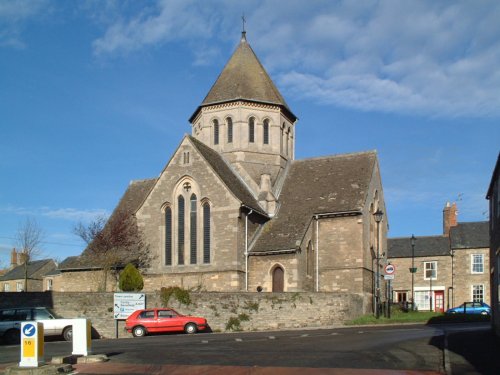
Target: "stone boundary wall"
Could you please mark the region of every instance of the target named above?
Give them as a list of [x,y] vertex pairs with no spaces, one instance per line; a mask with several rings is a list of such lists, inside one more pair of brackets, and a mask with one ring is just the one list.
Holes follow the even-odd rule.
[[[235,330],[251,331],[270,330],[293,328],[333,326],[362,315],[363,307],[362,296],[343,293],[242,293],[190,292],[191,303],[187,306],[181,304],[172,296],[168,305],[182,314],[202,316],[206,318],[213,332],[221,332]],[[116,331],[113,315],[113,293],[57,292],[29,292],[23,293],[0,293],[0,308],[14,307],[43,306],[51,308],[58,314],[66,318],[87,318],[91,320],[96,335],[105,338],[114,338]],[[162,307],[160,292],[146,293],[146,307]],[[131,337],[124,330],[124,321],[118,321],[118,337]]]

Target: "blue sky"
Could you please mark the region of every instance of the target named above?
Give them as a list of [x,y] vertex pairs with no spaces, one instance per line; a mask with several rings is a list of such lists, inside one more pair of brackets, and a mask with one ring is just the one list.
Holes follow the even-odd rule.
[[295,157],[300,158],[377,149],[379,156],[391,237],[442,233],[442,209],[447,201],[457,201],[460,221],[488,220],[485,195],[500,147],[500,5],[498,1],[273,1],[98,1],[0,0],[0,265],[6,266],[18,227],[28,217],[36,219],[44,231],[43,256],[60,259],[81,253],[85,245],[71,232],[76,222],[111,212],[131,180],[157,177],[185,133],[190,133],[188,118],[201,102],[239,42],[242,25],[241,15],[245,13],[248,40],[298,118]]

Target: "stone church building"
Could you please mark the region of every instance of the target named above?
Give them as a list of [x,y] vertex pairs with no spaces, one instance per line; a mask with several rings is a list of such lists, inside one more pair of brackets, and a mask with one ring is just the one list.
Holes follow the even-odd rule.
[[[381,255],[386,247],[387,216],[377,225],[373,213],[378,210],[386,213],[377,154],[373,151],[295,160],[295,149],[297,117],[289,107],[250,46],[244,32],[239,45],[202,102],[190,117],[191,135],[185,135],[158,178],[131,182],[117,208],[133,214],[155,260],[144,273],[145,290],[156,290],[163,286],[179,286],[210,291],[292,292],[307,291],[354,293],[363,296],[366,311],[371,310],[375,282],[374,280],[377,248]],[[84,262],[85,252],[79,257],[71,257],[62,263],[58,290],[70,291],[93,288],[92,283],[82,281],[95,267]]]

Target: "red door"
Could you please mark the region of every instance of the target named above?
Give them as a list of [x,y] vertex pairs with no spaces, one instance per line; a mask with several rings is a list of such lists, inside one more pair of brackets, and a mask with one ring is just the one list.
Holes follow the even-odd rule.
[[444,291],[436,291],[434,292],[435,304],[434,311],[437,312],[444,312]]

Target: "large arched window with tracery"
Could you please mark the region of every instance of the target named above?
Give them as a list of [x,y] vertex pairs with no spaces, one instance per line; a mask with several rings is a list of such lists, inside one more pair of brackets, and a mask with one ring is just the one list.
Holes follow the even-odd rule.
[[185,235],[185,201],[183,196],[179,194],[178,199],[178,255],[178,264],[183,266],[184,262],[184,257]]
[[203,261],[206,265],[211,262],[211,216],[210,218],[211,212],[211,208],[209,203],[205,202],[203,205]]
[[267,119],[265,119],[263,123],[263,144],[269,144],[269,120]]
[[190,264],[197,264],[197,196],[193,193],[190,200]]
[[165,265],[172,265],[172,210],[170,207],[166,207],[164,214],[165,224]]

